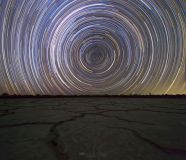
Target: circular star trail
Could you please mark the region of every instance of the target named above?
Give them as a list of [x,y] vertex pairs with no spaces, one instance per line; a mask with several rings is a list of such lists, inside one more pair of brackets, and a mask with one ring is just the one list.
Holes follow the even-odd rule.
[[121,94],[163,94],[167,93],[174,88],[175,95],[179,89],[184,92],[185,79],[184,75],[185,71],[186,58],[186,39],[185,35],[186,29],[186,4],[184,0],[163,0],[159,1],[155,0],[19,0],[0,0],[0,63],[0,85],[1,93],[18,94],[22,95],[26,94],[33,95],[37,94],[52,95],[70,95],[83,94],[87,95],[112,94],[116,95]]

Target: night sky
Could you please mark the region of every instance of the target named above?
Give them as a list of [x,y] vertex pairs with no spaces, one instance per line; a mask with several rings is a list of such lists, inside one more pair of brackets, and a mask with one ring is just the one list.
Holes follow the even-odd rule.
[[186,0],[0,0],[0,94],[4,93],[22,95],[92,95],[109,94],[113,95],[124,94],[186,94]]

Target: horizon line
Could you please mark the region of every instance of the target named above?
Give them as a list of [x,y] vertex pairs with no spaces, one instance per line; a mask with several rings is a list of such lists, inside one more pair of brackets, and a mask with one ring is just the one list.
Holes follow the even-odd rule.
[[124,97],[129,98],[158,98],[186,98],[186,94],[174,94],[176,95],[170,94],[165,94],[159,95],[161,94],[153,95],[155,94],[151,95],[140,95],[136,94],[132,95],[106,95],[108,94],[102,95],[16,95],[2,94],[1,96],[0,94],[0,98],[75,98],[75,97],[79,98],[84,97],[84,98],[89,97],[89,98],[94,97],[115,97],[126,98]]

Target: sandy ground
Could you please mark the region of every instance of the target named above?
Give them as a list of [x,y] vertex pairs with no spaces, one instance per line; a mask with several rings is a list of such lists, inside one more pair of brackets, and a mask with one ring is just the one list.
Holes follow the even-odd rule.
[[28,99],[0,99],[0,160],[186,160],[186,99],[168,99],[118,98],[95,98],[72,98]]

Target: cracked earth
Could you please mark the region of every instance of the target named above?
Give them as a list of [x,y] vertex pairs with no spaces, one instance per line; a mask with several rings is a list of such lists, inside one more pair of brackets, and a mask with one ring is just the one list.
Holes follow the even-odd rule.
[[36,99],[32,98],[26,99],[0,99],[0,160],[186,160],[186,100],[182,99],[154,98],[155,99],[131,98],[119,98],[92,97],[88,98],[62,98]]

